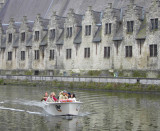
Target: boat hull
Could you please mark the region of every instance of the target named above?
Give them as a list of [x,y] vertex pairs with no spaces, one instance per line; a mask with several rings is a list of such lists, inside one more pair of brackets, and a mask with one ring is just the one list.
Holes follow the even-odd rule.
[[63,116],[64,114],[64,116],[69,115],[74,115],[74,116],[79,114],[80,107],[82,103],[83,102],[68,102],[64,103],[60,102],[44,102],[45,105],[44,108],[46,112],[52,115],[59,115]]

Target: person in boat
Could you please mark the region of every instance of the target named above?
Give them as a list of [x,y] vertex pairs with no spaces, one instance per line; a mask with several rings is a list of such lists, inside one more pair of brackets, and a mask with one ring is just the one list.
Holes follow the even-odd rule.
[[40,100],[43,101],[43,100],[46,101],[48,97],[48,93],[46,91],[44,97]]
[[67,94],[68,95],[67,91],[64,90],[63,93],[60,94],[59,99],[60,100],[68,99],[68,98]]
[[74,101],[76,101],[76,97],[75,94],[71,94],[71,99]]
[[53,91],[47,99],[47,102],[57,102],[58,101],[56,97],[56,95]]
[[72,93],[68,92],[68,98],[71,98],[71,94]]

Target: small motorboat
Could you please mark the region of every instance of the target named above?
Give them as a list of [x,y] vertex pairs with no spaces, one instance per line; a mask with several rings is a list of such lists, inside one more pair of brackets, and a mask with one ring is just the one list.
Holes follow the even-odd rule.
[[52,115],[57,115],[66,116],[70,115],[68,116],[75,116],[79,114],[79,111],[82,104],[82,102],[78,101],[73,101],[69,99],[65,100],[61,100],[58,102],[49,102],[43,101],[44,105],[44,108],[46,112]]

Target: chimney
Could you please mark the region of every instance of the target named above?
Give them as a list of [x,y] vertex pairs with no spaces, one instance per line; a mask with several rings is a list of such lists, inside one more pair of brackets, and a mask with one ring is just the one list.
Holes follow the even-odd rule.
[[70,14],[73,14],[74,13],[74,9],[70,8],[69,11]]
[[92,6],[88,6],[88,11],[91,11],[92,10]]
[[112,6],[112,3],[108,3],[108,6],[111,10]]

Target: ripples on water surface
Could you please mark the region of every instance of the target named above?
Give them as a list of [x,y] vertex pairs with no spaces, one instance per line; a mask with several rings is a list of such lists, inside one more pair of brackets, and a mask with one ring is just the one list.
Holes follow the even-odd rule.
[[0,131],[5,131],[9,130],[18,131],[32,131],[30,130],[43,131],[51,130],[54,131],[86,131],[90,130],[101,131],[147,131],[160,131],[160,95],[148,94],[117,93],[98,91],[76,90],[72,90],[68,89],[67,91],[76,93],[77,99],[79,99],[84,103],[81,109],[79,116],[75,117],[57,117],[49,115],[45,112],[42,105],[40,101],[42,95],[44,95],[45,91],[51,92],[52,91],[56,92],[57,95],[62,89],[46,87],[35,87],[5,86],[1,86],[0,89]]

